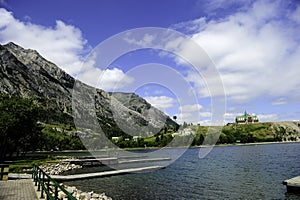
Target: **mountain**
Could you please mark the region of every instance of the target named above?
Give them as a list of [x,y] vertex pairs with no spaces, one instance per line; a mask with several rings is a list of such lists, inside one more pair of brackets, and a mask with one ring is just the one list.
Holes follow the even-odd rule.
[[51,62],[42,57],[37,51],[29,49],[25,49],[13,43],[9,43],[5,45],[0,45],[0,93],[20,96],[26,98],[33,98],[42,106],[44,113],[42,116],[45,123],[50,122],[72,124],[74,115],[77,121],[76,125],[80,124],[86,128],[92,128],[95,124],[86,121],[86,116],[91,117],[95,112],[97,121],[100,125],[101,129],[109,136],[118,136],[126,134],[137,135],[155,133],[165,128],[174,128],[178,126],[177,123],[170,119],[166,114],[152,106],[144,99],[133,93],[108,93],[103,90],[94,88],[83,83],[75,79]]

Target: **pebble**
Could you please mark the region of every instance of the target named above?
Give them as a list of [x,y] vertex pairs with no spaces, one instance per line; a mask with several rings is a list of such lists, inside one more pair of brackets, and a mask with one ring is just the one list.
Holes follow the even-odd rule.
[[73,191],[73,194],[72,194],[76,199],[81,200],[111,200],[113,199],[105,195],[105,193],[103,193],[99,194],[92,191],[90,192],[83,192],[79,190],[75,187],[74,186],[70,186],[64,185],[65,189],[68,191]]
[[[112,200],[112,198],[105,195],[105,193],[103,193],[99,194],[92,191],[90,192],[84,192],[80,190],[73,186],[62,185],[68,192],[71,191],[73,192],[72,195],[73,196],[78,200]],[[67,200],[68,198],[66,194],[60,190],[58,192],[58,199],[61,200]],[[53,191],[54,191],[54,186],[53,189],[52,187]],[[46,197],[45,198],[46,200]]]
[[82,166],[73,164],[70,164],[70,162],[59,162],[61,163],[49,164],[48,164],[40,166],[41,169],[46,173],[50,175],[58,175],[66,171],[82,168]]
[[[112,198],[106,196],[105,193],[99,194],[92,192],[94,191],[88,192],[84,192],[77,189],[77,188],[73,186],[69,186],[62,184],[61,184],[66,190],[67,191],[78,200],[112,200]],[[61,163],[48,164],[40,166],[41,169],[45,172],[50,175],[56,175],[61,174],[61,173],[66,171],[81,168],[83,167],[79,165],[71,164],[68,162],[59,162]],[[63,200],[68,199],[66,194],[64,192],[60,191],[58,193],[58,199]]]

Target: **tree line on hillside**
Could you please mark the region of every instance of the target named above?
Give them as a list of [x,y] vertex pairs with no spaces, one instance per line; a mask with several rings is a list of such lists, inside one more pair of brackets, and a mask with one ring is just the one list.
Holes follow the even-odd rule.
[[[16,96],[10,96],[6,94],[0,94],[0,163],[5,160],[10,159],[14,156],[18,157],[23,156],[30,151],[74,150],[85,149],[85,147],[76,132],[75,126],[69,116],[61,112],[52,104],[44,100],[38,99],[23,98]],[[128,141],[122,140],[118,145],[123,148],[141,147],[148,146],[164,146],[169,143],[172,139],[168,134],[162,134],[167,132],[164,127],[161,135],[157,135],[154,142],[145,141],[141,138],[135,141],[133,140]],[[119,136],[123,138],[128,138],[127,134],[121,132],[120,128],[108,126],[111,122],[111,119],[100,119],[99,124],[108,137]],[[97,150],[102,142],[95,139],[95,141],[91,141]],[[178,129],[177,125],[174,129]]]
[[[48,151],[53,150],[71,150],[86,149],[76,132],[74,125],[70,119],[64,122],[64,116],[60,116],[59,112],[50,112],[55,108],[46,109],[44,103],[37,100],[1,94],[0,97],[0,163],[14,155],[19,156],[29,151],[44,150]],[[172,130],[165,127],[157,134],[149,138],[139,138],[135,139],[125,134],[120,133],[119,127],[107,127],[103,126],[105,132],[109,132],[108,138],[115,136],[119,136],[118,140],[113,142],[121,148],[146,147],[163,147],[167,145],[172,141],[172,146],[180,146],[183,144],[190,144],[193,146],[198,146],[202,144],[205,139],[213,144],[216,139],[214,134],[208,133],[208,127],[189,125],[185,122],[181,128],[185,128],[189,127],[193,128],[196,134],[192,136],[175,136],[178,139],[174,140],[174,133],[179,130],[179,126],[175,126]],[[288,139],[293,140],[298,137],[296,133],[288,133],[282,126],[274,131],[271,127],[272,123],[259,123],[257,124],[249,124],[243,125],[233,124],[222,127],[222,131],[220,135],[217,139],[217,144],[245,143],[260,142],[282,141],[286,139],[288,134],[290,134]],[[92,142],[96,150],[101,142],[91,137]],[[100,126],[109,124],[107,120],[103,119]]]
[[84,149],[79,137],[62,134],[50,129],[45,128],[44,124],[40,120],[45,118],[45,111],[38,102],[32,99],[24,98],[2,94],[0,97],[0,163],[13,156],[19,156],[29,151],[42,150],[53,150],[55,147],[62,150],[67,149]]

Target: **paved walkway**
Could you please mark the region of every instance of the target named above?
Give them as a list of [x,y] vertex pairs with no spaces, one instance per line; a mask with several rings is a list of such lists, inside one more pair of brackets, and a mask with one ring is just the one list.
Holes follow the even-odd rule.
[[0,181],[0,199],[3,200],[38,200],[36,192],[34,188],[34,184],[32,180],[33,179],[20,179],[16,180],[12,180],[4,181]]

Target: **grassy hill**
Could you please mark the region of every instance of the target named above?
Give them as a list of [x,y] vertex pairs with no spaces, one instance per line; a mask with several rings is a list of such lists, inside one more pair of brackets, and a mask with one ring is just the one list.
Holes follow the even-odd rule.
[[[222,131],[218,141],[219,144],[236,143],[242,143],[261,142],[284,141],[295,141],[300,139],[300,122],[263,122],[265,123],[245,124],[229,124],[223,127],[219,127]],[[198,145],[202,144],[204,138],[207,134],[209,126],[193,126],[192,128],[196,133],[193,145]]]

